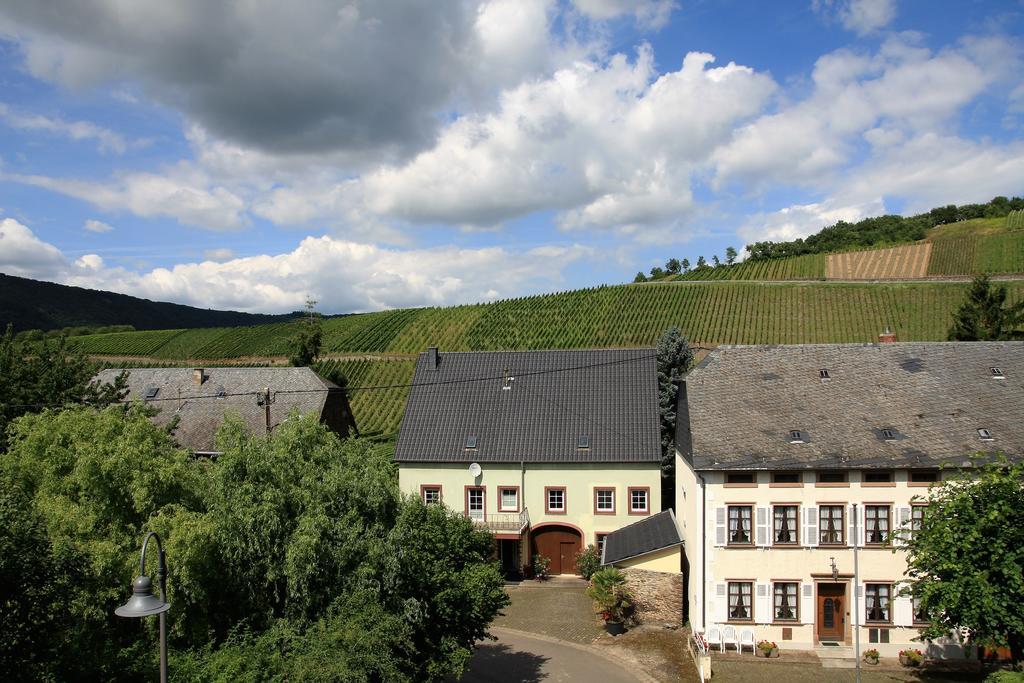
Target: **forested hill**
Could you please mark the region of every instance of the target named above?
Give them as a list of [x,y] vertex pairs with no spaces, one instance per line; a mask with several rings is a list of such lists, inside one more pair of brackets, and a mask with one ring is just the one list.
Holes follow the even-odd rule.
[[104,291],[86,289],[0,274],[0,332],[12,323],[16,331],[35,329],[49,330],[80,326],[130,325],[140,330],[179,328],[202,328],[261,324],[286,321],[294,315],[268,315],[204,309],[178,304],[160,302]]

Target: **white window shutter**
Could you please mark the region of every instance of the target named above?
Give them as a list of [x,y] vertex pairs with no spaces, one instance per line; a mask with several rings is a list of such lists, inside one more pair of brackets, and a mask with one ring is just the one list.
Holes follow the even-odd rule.
[[811,583],[804,583],[801,588],[800,621],[804,624],[814,624],[816,611],[814,600],[814,585]]
[[818,509],[815,507],[804,508],[805,519],[804,532],[804,545],[811,547],[817,546],[819,537],[818,528]]
[[771,597],[770,584],[758,583],[756,586],[756,597],[754,607],[755,607],[753,616],[755,623],[770,623],[772,619],[771,608]]
[[727,539],[726,515],[727,511],[725,507],[718,507],[715,511],[715,546],[725,546]]
[[863,521],[862,506],[858,505],[855,512],[852,505],[846,507],[847,525],[847,545],[851,547],[855,545],[862,547],[864,543],[865,532],[863,528]]
[[913,606],[912,597],[896,597],[891,600],[893,624],[897,626],[913,626]]
[[905,541],[909,529],[909,525],[911,514],[911,507],[898,507],[897,523],[893,535],[893,542],[894,546],[901,546],[905,545]]
[[724,583],[716,583],[715,588],[714,603],[713,608],[710,612],[714,623],[720,624],[725,623],[728,619],[728,606],[727,585]]
[[756,544],[759,546],[765,546],[769,544],[768,509],[765,507],[756,507]]

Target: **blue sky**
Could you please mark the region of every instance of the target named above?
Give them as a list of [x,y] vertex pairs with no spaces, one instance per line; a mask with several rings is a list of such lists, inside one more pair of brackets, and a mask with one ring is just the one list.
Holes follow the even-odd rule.
[[1021,194],[1024,189],[1024,2],[845,0],[755,3],[726,0],[499,0],[444,2],[307,2],[295,7],[269,2],[69,2],[63,7],[13,0],[0,10],[0,272],[208,307],[273,312],[296,310],[309,294],[329,313],[473,302],[626,281],[673,256],[694,260],[754,241],[800,237],[836,221]]

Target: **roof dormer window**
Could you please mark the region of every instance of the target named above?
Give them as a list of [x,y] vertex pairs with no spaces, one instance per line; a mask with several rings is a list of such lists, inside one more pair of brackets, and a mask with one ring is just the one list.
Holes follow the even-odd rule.
[[790,430],[790,443],[797,444],[806,442],[804,433],[799,430]]
[[587,435],[580,435],[578,438],[577,449],[590,449],[590,437]]
[[985,428],[978,428],[977,432],[978,432],[980,439],[984,441],[993,441],[994,438],[989,430]]
[[992,378],[998,380],[1005,380],[1005,375],[1002,370],[998,367],[991,367],[990,370]]
[[478,437],[475,435],[468,435],[465,440],[465,449],[476,449],[478,445]]
[[826,381],[831,379],[830,372],[828,369],[819,369],[819,380]]
[[896,439],[896,435],[894,430],[890,428],[886,428],[881,430],[881,434],[883,439],[887,441],[892,441]]

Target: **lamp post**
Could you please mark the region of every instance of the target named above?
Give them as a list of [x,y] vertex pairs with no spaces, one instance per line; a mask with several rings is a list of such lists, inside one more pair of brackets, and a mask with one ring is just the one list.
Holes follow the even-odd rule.
[[[165,555],[159,535],[154,532],[147,532],[142,546],[139,575],[132,584],[133,594],[126,604],[114,610],[117,616],[129,618],[141,618],[159,614],[160,648],[160,683],[167,683],[167,650],[166,613],[171,607],[166,601],[166,588],[167,568]],[[158,546],[158,565],[159,599],[153,595],[151,579],[145,574],[145,562],[147,545],[151,538],[155,538]]]

